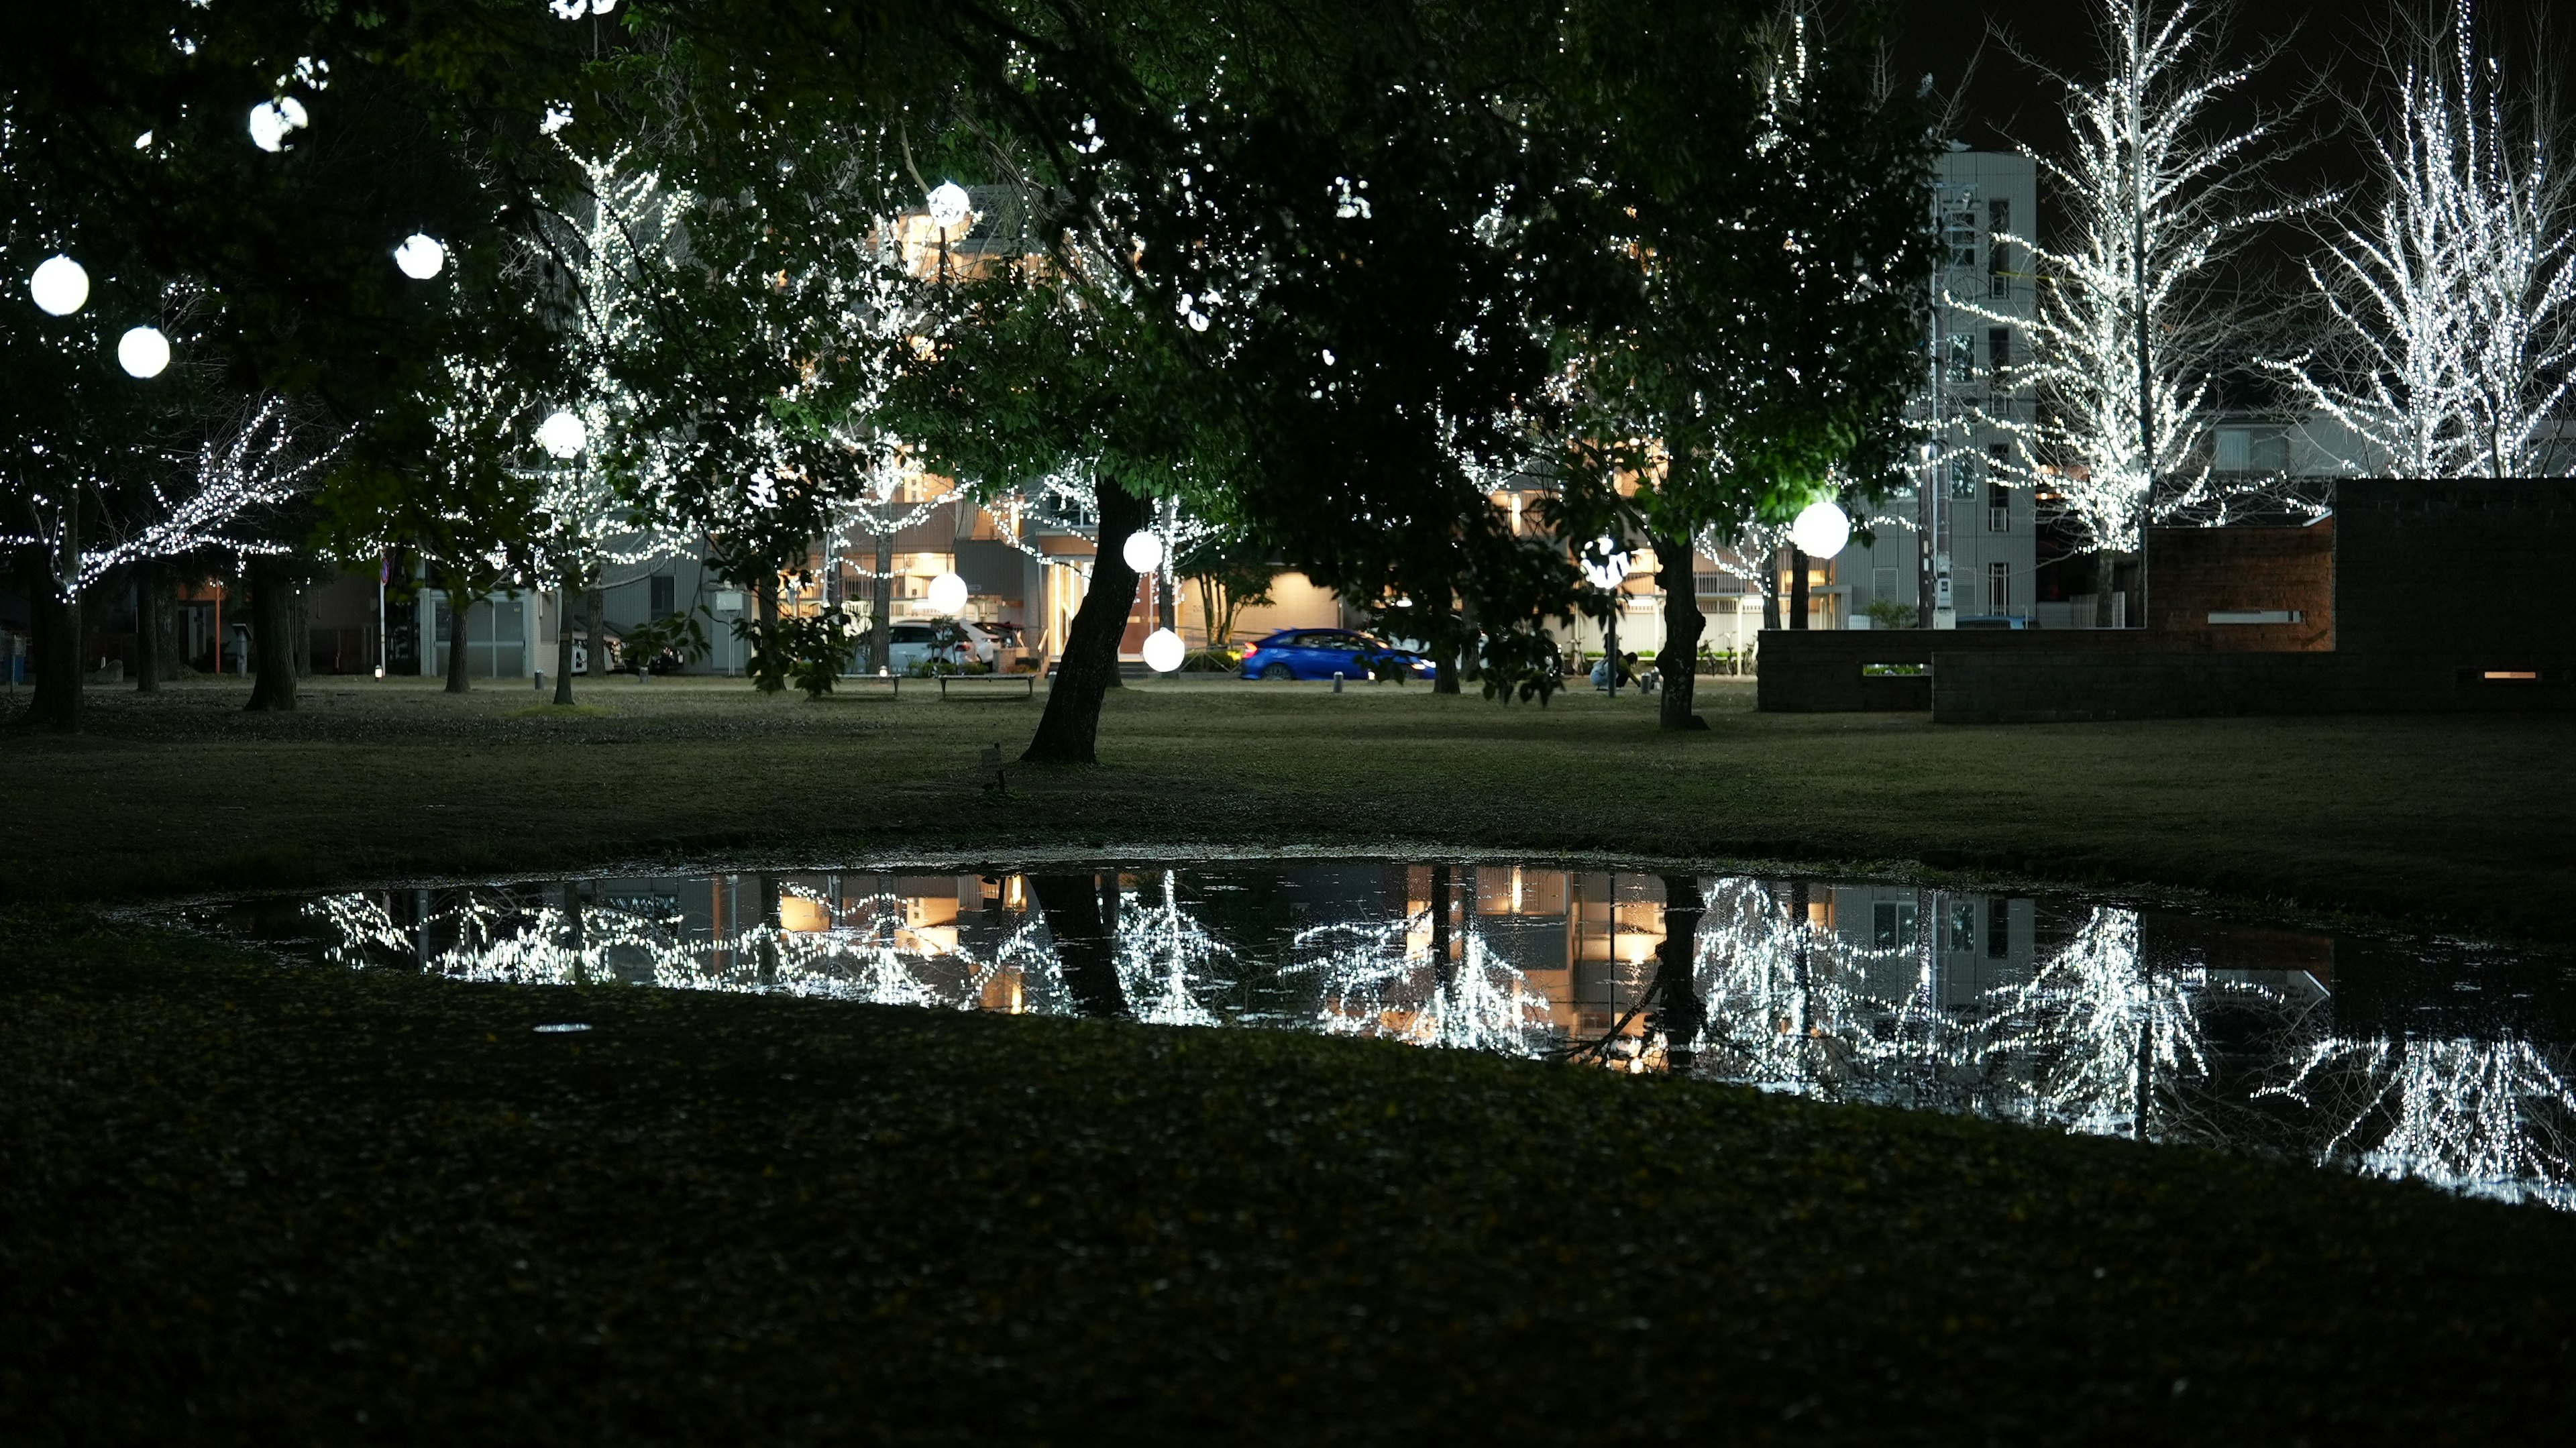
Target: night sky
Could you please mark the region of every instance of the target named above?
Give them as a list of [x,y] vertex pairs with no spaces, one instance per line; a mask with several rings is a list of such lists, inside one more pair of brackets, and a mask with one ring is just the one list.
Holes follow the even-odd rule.
[[[2064,135],[2058,86],[2012,50],[2072,75],[2099,76],[2104,65],[2095,27],[2101,8],[2094,0],[1898,0],[1902,29],[1893,61],[1899,76],[1933,75],[1938,92],[1956,97],[1960,138],[1979,148],[2009,148],[2015,141],[2053,152]],[[2301,0],[2244,0],[2201,7],[2221,20],[2229,36],[2223,54],[2248,59],[2269,45],[2282,48],[2249,87],[2239,115],[2259,107],[2300,110],[2288,131],[2309,143],[2279,169],[2284,182],[2303,188],[2330,189],[2360,180],[2365,171],[2352,106],[2375,99],[2385,80],[2380,58],[2409,15],[2423,12],[2422,0],[2352,0],[2314,4]],[[2576,79],[2568,43],[2576,34],[2576,8],[2561,0],[2488,0],[2476,6],[2479,33],[2505,50],[2509,73],[2528,77],[2535,55],[2551,57],[2545,71],[2565,82]],[[2539,23],[2553,10],[2560,12],[2542,36]]]

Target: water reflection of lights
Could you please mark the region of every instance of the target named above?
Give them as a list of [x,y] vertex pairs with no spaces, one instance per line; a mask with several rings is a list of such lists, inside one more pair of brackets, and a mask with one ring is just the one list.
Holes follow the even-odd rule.
[[[1286,1023],[1336,1033],[1522,1056],[1574,1054],[1626,1072],[1666,1069],[1812,1097],[1956,1111],[2085,1133],[2256,1148],[2347,1170],[2576,1210],[2576,1100],[2566,1048],[2519,1032],[2336,1028],[2336,998],[2318,976],[2269,964],[2230,970],[2222,928],[2197,955],[2149,933],[2138,912],[2107,906],[2046,906],[1983,895],[1729,878],[1655,879],[1525,867],[1342,866],[1169,867],[1046,878],[1098,907],[1094,973],[1072,980],[1036,888],[1021,874],[731,876],[346,894],[314,900],[302,912],[325,960],[527,985],[592,983],[767,992],[952,1009],[1064,1014],[1103,1008],[1160,1024]],[[1673,908],[1700,910],[1685,954],[1660,952]]]
[[1298,932],[1288,972],[1315,977],[1323,993],[1314,1022],[1326,1033],[1398,1039],[1419,1045],[1481,1050],[1521,1056],[1537,1055],[1559,1037],[1546,997],[1530,987],[1527,976],[1493,952],[1484,933],[1471,922],[1462,929],[1457,961],[1436,959],[1428,915],[1445,901],[1396,921],[1332,923]]

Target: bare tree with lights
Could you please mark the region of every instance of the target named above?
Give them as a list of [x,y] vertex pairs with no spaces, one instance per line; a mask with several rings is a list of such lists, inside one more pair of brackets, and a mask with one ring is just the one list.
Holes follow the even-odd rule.
[[2516,477],[2576,469],[2576,458],[2550,456],[2556,419],[2570,396],[2569,362],[2576,359],[2576,185],[2545,81],[2536,75],[2523,97],[2508,97],[2504,67],[2477,42],[2472,6],[2464,2],[2435,15],[2393,67],[2395,112],[2374,141],[2377,191],[2368,211],[2331,229],[2309,276],[2335,327],[2328,348],[2272,363],[2323,413],[2359,439],[2375,464],[2407,477]]
[[[2065,215],[2064,243],[2052,248],[2019,234],[1997,239],[2029,250],[2042,275],[2027,367],[2042,399],[2037,420],[2000,416],[1982,420],[2017,440],[2018,472],[2057,493],[2084,546],[2098,555],[2106,623],[2113,558],[2140,549],[2145,525],[2196,505],[2209,487],[2204,439],[2216,372],[2241,350],[2243,317],[2210,283],[2259,225],[2287,210],[2254,175],[2275,128],[2269,120],[2213,133],[2210,115],[2255,73],[2260,61],[2230,66],[2214,59],[2218,36],[2201,0],[2102,0],[2097,24],[2109,66],[2099,81],[2061,76],[2073,148],[2062,160],[2024,147],[2051,183]],[[1987,315],[1971,298],[1960,306]]]

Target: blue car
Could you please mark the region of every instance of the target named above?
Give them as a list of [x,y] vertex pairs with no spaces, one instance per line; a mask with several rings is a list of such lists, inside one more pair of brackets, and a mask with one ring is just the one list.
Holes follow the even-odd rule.
[[1338,673],[1353,681],[1372,677],[1371,664],[1395,664],[1414,677],[1429,678],[1436,673],[1436,665],[1416,652],[1395,648],[1365,634],[1343,629],[1302,629],[1277,632],[1253,644],[1242,655],[1241,672],[1246,679],[1287,680],[1324,680]]

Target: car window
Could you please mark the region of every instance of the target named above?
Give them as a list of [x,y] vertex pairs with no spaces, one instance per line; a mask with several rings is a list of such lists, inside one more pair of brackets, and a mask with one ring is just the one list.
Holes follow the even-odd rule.
[[900,643],[926,643],[931,640],[932,632],[928,627],[919,625],[897,625],[892,630],[892,641]]
[[1312,636],[1317,640],[1314,646],[1328,651],[1350,653],[1359,651],[1364,643],[1358,636],[1345,633],[1331,633]]

